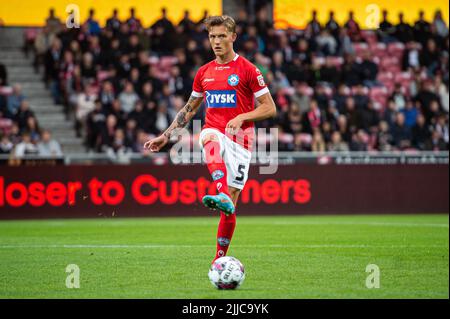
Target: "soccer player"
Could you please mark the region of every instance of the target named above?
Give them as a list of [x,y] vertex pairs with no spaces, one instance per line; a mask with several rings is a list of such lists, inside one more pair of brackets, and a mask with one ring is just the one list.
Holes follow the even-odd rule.
[[[239,195],[247,180],[251,157],[251,152],[254,136],[254,122],[276,116],[276,107],[260,71],[249,61],[234,52],[233,45],[237,37],[235,20],[228,16],[212,16],[205,20],[211,46],[217,58],[200,68],[195,76],[192,93],[186,105],[178,113],[175,120],[162,135],[146,142],[144,147],[154,152],[159,151],[167,143],[175,130],[183,128],[193,117],[204,99],[206,106],[206,119],[200,135],[199,141],[205,161],[218,192],[218,195],[205,195],[202,200],[206,207],[219,210],[221,213],[217,236],[217,250],[214,260],[226,254],[233,235],[236,223],[235,209]],[[258,102],[255,109],[255,97]]]

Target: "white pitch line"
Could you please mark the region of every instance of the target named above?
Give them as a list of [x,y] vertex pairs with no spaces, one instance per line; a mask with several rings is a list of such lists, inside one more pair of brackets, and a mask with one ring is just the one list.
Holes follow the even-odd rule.
[[449,228],[449,224],[426,223],[422,224],[418,223],[394,223],[372,222],[327,222],[323,223],[319,222],[303,222],[299,221],[291,222],[285,221],[287,222],[274,222],[273,225],[350,225],[373,226],[377,226],[400,227],[430,227],[445,228]]
[[[0,249],[18,249],[22,248],[27,249],[39,249],[58,248],[81,249],[89,248],[102,249],[142,249],[165,248],[209,248],[213,245],[170,245],[156,244],[134,245],[94,245],[88,244],[86,245],[0,245]],[[275,245],[233,245],[234,248],[448,248],[448,245],[350,245],[328,244],[304,245],[285,245],[277,244]]]

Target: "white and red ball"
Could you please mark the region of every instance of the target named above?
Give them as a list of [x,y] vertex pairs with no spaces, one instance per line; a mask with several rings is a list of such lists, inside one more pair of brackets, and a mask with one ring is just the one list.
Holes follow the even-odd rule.
[[226,257],[221,257],[214,261],[214,263],[212,264],[208,274],[210,281],[217,289],[236,289],[242,284],[245,279],[245,272],[243,264],[237,259],[233,257],[229,256],[224,256]]

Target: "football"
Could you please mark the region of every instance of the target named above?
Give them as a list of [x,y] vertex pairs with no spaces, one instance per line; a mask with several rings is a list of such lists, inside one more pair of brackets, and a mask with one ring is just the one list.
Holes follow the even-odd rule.
[[229,256],[225,256],[217,259],[211,266],[208,276],[212,285],[218,289],[236,289],[242,284],[245,279],[245,272],[243,264],[237,259],[233,257]]

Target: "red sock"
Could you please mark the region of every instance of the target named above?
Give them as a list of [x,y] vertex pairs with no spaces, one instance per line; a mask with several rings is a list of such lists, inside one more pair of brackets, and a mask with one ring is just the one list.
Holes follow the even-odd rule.
[[224,162],[220,154],[220,146],[219,142],[215,141],[208,141],[204,146],[204,150],[207,166],[215,184],[217,190],[227,195],[231,198],[228,190],[227,179],[227,170]]
[[217,237],[217,246],[216,255],[214,259],[215,260],[226,255],[233,235],[236,224],[236,214],[226,215],[221,211],[221,216],[218,228]]

